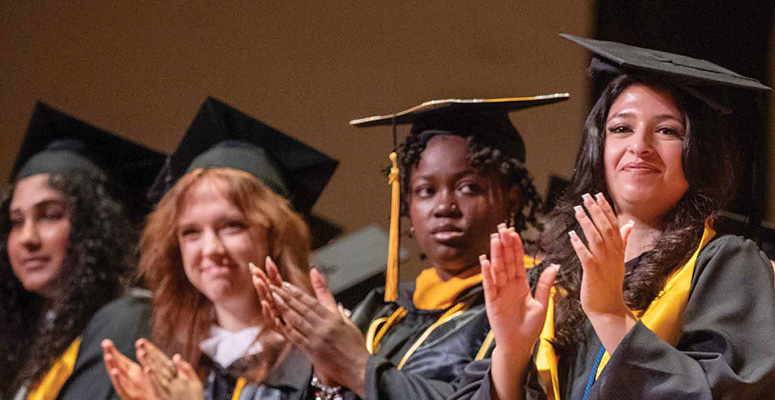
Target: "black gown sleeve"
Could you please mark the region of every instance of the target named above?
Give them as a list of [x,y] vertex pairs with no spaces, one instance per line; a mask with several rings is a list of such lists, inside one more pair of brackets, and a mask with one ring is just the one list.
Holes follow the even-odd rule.
[[[752,399],[771,398],[775,390],[775,291],[772,266],[753,242],[732,235],[712,241],[698,258],[691,290],[685,311],[684,327],[676,347],[671,346],[640,322],[622,340],[590,392],[588,399]],[[450,399],[489,399],[491,379],[489,359],[468,364],[460,379],[459,389]],[[528,399],[546,399],[535,371],[528,372],[526,394]]]
[[[491,359],[485,359],[473,362],[466,366],[458,382],[458,390],[448,399],[455,400],[485,400],[490,399],[490,394],[492,381],[491,376]],[[526,374],[526,382],[523,387],[527,399],[534,400],[545,400],[546,396],[543,390],[534,362],[530,362]]]
[[81,337],[81,342],[73,371],[58,395],[57,400],[81,400],[85,399],[102,400],[120,400],[111,383],[104,364],[101,343],[103,339],[111,339],[115,344],[118,350],[134,360],[135,356],[134,342],[141,337],[148,337],[150,332],[151,310],[151,304],[150,297],[147,292],[139,290],[131,290],[127,294],[102,307],[93,317]]
[[440,400],[448,398],[456,389],[451,382],[447,382],[425,378],[408,372],[398,370],[394,364],[385,358],[372,355],[367,362],[365,388],[366,386],[366,400],[387,399],[408,399],[427,400],[436,399]]
[[590,393],[589,399],[633,398],[654,399],[747,399],[770,398],[775,391],[775,292],[772,267],[754,243],[734,236],[727,236],[711,242],[698,257],[692,288],[686,307],[684,325],[677,347],[670,346],[640,322],[625,337],[616,350]]

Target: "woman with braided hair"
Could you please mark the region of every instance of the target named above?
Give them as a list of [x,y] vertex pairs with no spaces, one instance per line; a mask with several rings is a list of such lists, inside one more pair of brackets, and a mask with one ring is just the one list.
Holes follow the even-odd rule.
[[[384,287],[372,291],[353,312],[351,321],[338,311],[321,275],[314,270],[310,276],[319,301],[258,272],[257,285],[266,312],[275,319],[279,329],[305,352],[314,365],[318,398],[335,398],[337,390],[345,397],[400,399],[444,398],[454,392],[454,381],[467,363],[486,356],[492,343],[484,307],[478,256],[487,252],[489,236],[499,224],[507,224],[520,230],[536,226],[536,214],[540,211],[541,203],[525,165],[525,147],[506,110],[564,100],[567,94],[553,97],[507,100],[482,107],[479,102],[450,107],[442,111],[422,109],[397,119],[397,123],[413,123],[411,132],[400,150],[399,164],[403,214],[410,219],[412,235],[419,243],[423,259],[428,266],[414,282],[398,285],[397,300]],[[393,115],[382,119],[383,123],[392,123]],[[347,389],[334,389],[338,384]]]

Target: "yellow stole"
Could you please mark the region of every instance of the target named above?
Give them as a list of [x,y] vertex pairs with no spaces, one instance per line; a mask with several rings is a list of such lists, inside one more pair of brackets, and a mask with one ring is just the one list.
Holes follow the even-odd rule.
[[54,361],[51,367],[35,387],[27,396],[27,400],[54,400],[57,396],[61,388],[72,373],[81,341],[81,338],[76,338],[72,343],[58,359]]
[[[699,253],[716,234],[711,225],[710,221],[706,221],[702,238],[699,246],[687,263],[672,273],[668,278],[664,287],[645,311],[635,311],[636,315],[643,324],[668,343],[674,346],[677,342],[681,331],[684,311],[690,290],[696,262]],[[553,287],[548,306],[545,324],[540,335],[538,348],[535,357],[535,362],[540,378],[543,382],[548,400],[560,400],[558,365],[558,358],[551,343],[554,338],[554,299],[555,291]],[[596,372],[596,377],[600,375],[610,358],[610,354],[606,351],[603,356]]]
[[[480,360],[484,359],[488,352],[495,338],[492,330],[490,330],[487,335],[476,356],[475,355],[475,360]],[[524,255],[524,265],[526,269],[532,269],[538,263],[535,259],[529,256]]]
[[235,386],[234,392],[232,397],[231,400],[239,400],[242,391],[246,385],[246,380],[243,378],[238,378],[237,382]]
[[[466,308],[466,304],[462,302],[454,303],[460,293],[480,283],[483,278],[481,273],[464,279],[453,277],[443,282],[434,268],[430,268],[422,271],[415,281],[416,285],[413,302],[418,309],[429,310],[437,310],[448,309],[445,313],[421,335],[402,358],[397,367],[400,371],[412,354],[416,351],[435,329],[452,319],[462,314]],[[377,351],[380,341],[393,325],[397,324],[408,313],[403,307],[399,307],[391,316],[379,318],[372,321],[366,334],[367,348],[371,355]],[[491,331],[487,336],[484,343],[478,352],[482,354],[486,353],[494,338]],[[535,264],[535,260],[528,256],[524,256],[524,264],[526,268],[532,268]]]

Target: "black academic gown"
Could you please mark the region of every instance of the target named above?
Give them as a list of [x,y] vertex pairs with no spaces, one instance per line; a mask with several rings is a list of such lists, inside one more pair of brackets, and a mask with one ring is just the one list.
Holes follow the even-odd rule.
[[57,400],[101,400],[105,399],[120,400],[111,383],[104,364],[101,343],[104,339],[111,339],[119,351],[133,359],[135,354],[135,340],[150,335],[151,307],[150,292],[132,288],[127,294],[103,306],[92,318],[81,336],[81,341],[73,371],[58,394]]
[[[312,366],[303,353],[294,347],[290,349],[288,353],[280,364],[271,369],[264,380],[259,384],[248,384],[240,391],[239,400],[302,400],[315,398],[309,385],[312,377]],[[207,359],[210,363],[211,372],[208,376],[204,394],[204,400],[231,400],[240,374],[239,370],[244,370],[251,358],[249,357],[234,362],[229,368],[223,368]]]
[[[423,310],[416,308],[413,302],[415,282],[399,285],[399,299],[392,303],[384,303],[384,288],[373,290],[353,312],[352,319],[363,332],[367,331],[371,321],[377,318],[388,317],[400,307],[407,309],[407,315],[387,332],[381,341],[375,354],[369,357],[365,374],[366,399],[445,399],[456,390],[456,380],[466,365],[473,361],[482,346],[489,331],[489,324],[486,316],[482,285],[477,285],[461,293],[455,302],[464,301],[469,305],[462,314],[437,327],[412,354],[400,371],[397,367],[406,353],[420,338],[447,310]],[[354,394],[348,392],[346,398],[356,398]]]
[[[721,236],[711,241],[698,255],[684,316],[684,322],[676,347],[671,346],[640,322],[621,341],[589,393],[589,399],[775,399],[775,292],[772,266],[754,243],[736,236]],[[588,320],[586,326],[586,340],[580,343],[575,359],[566,366],[562,363],[559,371],[561,399],[581,399],[601,343]],[[490,384],[489,360],[470,364],[461,378],[460,389],[452,399],[489,399]],[[526,391],[528,399],[546,399],[534,369],[528,374]]]

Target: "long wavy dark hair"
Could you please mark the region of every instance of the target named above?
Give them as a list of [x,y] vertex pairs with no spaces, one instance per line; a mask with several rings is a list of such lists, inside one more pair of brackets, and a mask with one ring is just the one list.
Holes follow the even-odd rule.
[[[0,298],[0,398],[11,398],[22,385],[37,383],[52,364],[85,328],[93,314],[103,305],[116,297],[121,293],[128,265],[131,261],[136,231],[128,221],[121,203],[115,200],[104,177],[95,173],[74,172],[65,174],[51,173],[48,182],[50,187],[65,194],[71,213],[70,219],[71,227],[64,261],[59,274],[58,297],[47,303],[37,294],[26,291],[12,270],[7,251],[7,241],[10,230],[9,209],[15,186],[8,188],[0,200],[0,231],[3,235],[0,247],[0,287],[3,294]],[[54,319],[45,318],[49,310]]]
[[[533,183],[533,179],[520,157],[524,158],[524,146],[518,133],[506,116],[495,118],[484,115],[478,118],[451,115],[445,119],[435,118],[426,125],[421,122],[415,123],[410,134],[400,148],[399,167],[401,175],[401,191],[405,194],[411,193],[411,171],[418,166],[422,154],[431,138],[441,135],[453,135],[466,138],[469,149],[469,164],[473,167],[488,171],[496,171],[501,177],[507,190],[517,184],[520,194],[520,204],[513,205],[514,214],[510,223],[519,233],[529,227],[541,229],[538,216],[543,209],[543,203]],[[402,215],[408,216],[409,195],[404,195],[402,199],[401,207]],[[478,124],[469,128],[459,129],[468,124]]]
[[688,259],[697,248],[704,229],[704,221],[727,203],[733,187],[732,160],[725,147],[726,139],[720,114],[701,101],[669,83],[655,79],[620,75],[609,82],[588,116],[571,183],[553,211],[547,217],[547,227],[539,242],[539,248],[547,256],[537,272],[552,263],[562,265],[555,284],[568,294],[557,300],[555,315],[555,348],[562,359],[571,359],[576,343],[584,338],[584,314],[579,300],[582,271],[580,262],[571,246],[566,232],[574,230],[587,242],[574,216],[573,206],[581,203],[581,195],[587,193],[603,193],[608,201],[613,204],[605,183],[604,159],[605,127],[610,107],[620,94],[633,84],[642,84],[667,90],[677,107],[685,114],[687,122],[687,134],[683,144],[682,161],[683,171],[689,184],[687,192],[665,216],[662,231],[653,248],[640,256],[637,268],[630,269],[625,275],[624,286],[625,301],[630,308],[636,310],[645,309],[662,289],[669,274]]

